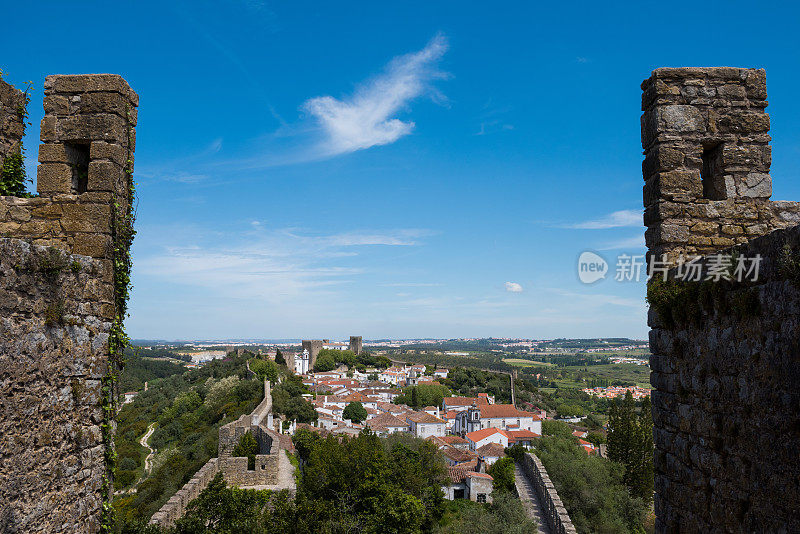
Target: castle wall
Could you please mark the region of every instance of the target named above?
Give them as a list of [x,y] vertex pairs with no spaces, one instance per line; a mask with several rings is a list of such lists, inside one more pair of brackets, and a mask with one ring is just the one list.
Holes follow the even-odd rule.
[[303,350],[308,350],[310,356],[309,365],[309,369],[313,371],[317,358],[317,357],[323,346],[323,340],[303,340],[300,352],[301,354]]
[[718,258],[762,258],[756,281],[676,281],[679,270],[673,267],[666,282],[658,278],[648,283],[654,442],[656,532],[800,532],[800,469],[795,448],[800,436],[800,357],[800,233],[797,202],[771,202],[769,118],[766,113],[766,84],[764,70],[723,68],[657,69],[644,84],[642,134],[645,157],[643,165],[646,238],[650,256],[666,254],[671,265],[679,265],[681,256],[700,254],[707,269]]
[[[150,519],[149,523],[165,527],[172,527],[176,520],[183,516],[190,502],[199,495],[218,472],[222,473],[227,484],[235,486],[273,486],[279,484],[279,456],[285,444],[279,435],[267,427],[272,407],[271,389],[269,381],[265,381],[264,398],[251,414],[243,415],[236,420],[219,428],[218,458],[213,458],[182,488]],[[241,437],[248,431],[252,433],[259,445],[259,453],[255,457],[255,467],[252,471],[248,469],[248,458],[231,456],[233,450]]]
[[21,141],[24,134],[24,112],[27,103],[24,94],[20,91],[4,81],[0,78],[0,169],[6,156],[18,152],[21,147]]
[[569,534],[577,532],[544,466],[539,458],[531,453],[525,453],[520,464],[521,469],[532,483],[542,506],[542,513],[550,531],[556,534]]
[[800,224],[800,208],[796,202],[771,202],[772,184],[770,173],[771,153],[767,107],[766,77],[764,69],[716,68],[663,68],[655,70],[642,84],[642,144],[645,155],[643,164],[646,241],[650,254],[668,254],[671,260],[683,255],[703,254],[738,244],[776,229]]
[[[109,337],[115,320],[120,314],[115,286],[114,251],[115,224],[114,205],[124,211],[130,197],[126,166],[131,170],[135,135],[137,97],[121,77],[113,75],[47,76],[42,123],[36,198],[0,197],[0,430],[0,530],[6,532],[98,532],[103,518],[104,481],[112,478],[105,459],[104,424],[110,424],[102,405],[105,401],[102,382],[112,374]],[[17,123],[7,115],[8,88],[0,84],[0,151],[20,137]]]
[[362,336],[350,336],[349,345],[349,349],[357,355],[361,354],[363,347]]
[[[745,257],[763,256],[757,284],[723,286],[712,298],[694,297],[656,300],[650,315],[651,374],[655,444],[655,506],[658,532],[800,532],[800,463],[797,459],[797,445],[800,440],[800,280],[800,227],[780,230],[737,247],[737,251]],[[783,254],[787,244],[793,252],[793,257]]]

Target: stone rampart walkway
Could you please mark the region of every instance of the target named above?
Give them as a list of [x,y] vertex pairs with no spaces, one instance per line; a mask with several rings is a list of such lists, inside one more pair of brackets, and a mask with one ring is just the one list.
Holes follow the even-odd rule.
[[550,534],[550,530],[544,517],[544,512],[537,494],[534,487],[517,464],[515,464],[515,484],[517,492],[528,516],[536,520],[538,524],[537,533],[542,534]]

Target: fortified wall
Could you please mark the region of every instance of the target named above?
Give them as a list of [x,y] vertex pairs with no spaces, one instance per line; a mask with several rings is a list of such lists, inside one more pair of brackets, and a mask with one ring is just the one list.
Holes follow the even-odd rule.
[[[728,68],[666,68],[655,70],[644,84],[642,127],[646,238],[649,256],[668,258],[669,277],[650,280],[648,289],[655,452],[655,490],[656,532],[800,532],[800,468],[795,447],[800,440],[800,233],[798,203],[771,201],[771,156],[765,70]],[[705,268],[699,281],[680,279],[687,271],[685,260],[696,254],[706,255],[696,262]],[[733,275],[741,259],[758,264],[757,272],[741,279]],[[714,265],[716,276],[708,279]]]
[[[106,520],[101,509],[110,492],[115,366],[112,354],[119,348],[130,263],[127,253],[132,237],[132,219],[129,212],[138,97],[118,75],[59,75],[46,77],[36,198],[0,196],[0,465],[0,532],[97,532]],[[0,161],[20,153],[26,97],[21,93],[0,81]]]
[[[270,383],[265,381],[264,399],[251,414],[242,416],[237,420],[220,427],[219,432],[218,457],[211,459],[174,495],[151,518],[150,523],[164,527],[172,527],[177,520],[183,516],[190,502],[201,494],[217,473],[221,472],[228,484],[236,486],[273,486],[278,490],[280,466],[281,436],[271,428],[272,418],[272,403]],[[255,457],[255,469],[248,469],[248,458],[231,456],[234,448],[241,437],[248,431],[252,432],[259,446],[259,453]]]
[[528,480],[532,482],[542,507],[541,511],[550,533],[555,534],[572,534],[577,532],[542,462],[535,454],[525,453],[519,465]]

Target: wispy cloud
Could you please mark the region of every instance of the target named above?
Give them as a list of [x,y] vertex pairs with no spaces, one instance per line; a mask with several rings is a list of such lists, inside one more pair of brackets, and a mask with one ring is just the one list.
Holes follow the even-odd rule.
[[600,247],[599,250],[637,249],[645,248],[645,239],[643,234],[635,236],[621,239],[610,242]]
[[606,229],[624,227],[643,226],[641,210],[619,210],[611,213],[603,217],[596,219],[573,224],[563,225],[564,228],[581,229]]
[[507,281],[504,285],[507,292],[517,293],[521,293],[523,290],[523,286],[522,288],[521,284],[515,282]]
[[326,135],[319,149],[328,156],[352,152],[376,146],[389,144],[410,133],[416,125],[411,121],[403,121],[396,117],[413,100],[427,93],[435,97],[439,96],[431,86],[430,81],[445,76],[434,67],[449,47],[445,38],[441,33],[435,37],[420,51],[395,58],[389,64],[384,73],[362,84],[351,97],[340,100],[331,96],[322,96],[309,99],[302,107],[314,117]]
[[[322,235],[310,235],[297,229],[268,229],[260,221],[250,221],[239,242],[220,241],[217,234],[203,235],[192,244],[179,246],[165,244],[157,248],[156,252],[137,260],[137,273],[176,284],[200,287],[228,297],[244,299],[261,299],[275,303],[290,298],[306,297],[327,287],[353,282],[353,277],[365,272],[363,268],[337,265],[337,259],[368,253],[358,248],[366,246],[412,246],[419,243],[419,239],[431,232],[417,229],[404,229],[389,231],[355,231]],[[191,235],[195,232],[184,230],[183,235]],[[151,242],[158,241],[159,237],[153,236]]]

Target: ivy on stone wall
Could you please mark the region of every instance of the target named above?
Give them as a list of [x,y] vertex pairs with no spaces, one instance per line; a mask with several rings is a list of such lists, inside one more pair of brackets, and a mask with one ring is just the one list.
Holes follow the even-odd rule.
[[[113,532],[113,476],[116,466],[117,455],[114,446],[114,420],[117,410],[119,375],[124,366],[124,351],[130,342],[124,328],[124,321],[127,316],[127,308],[131,285],[131,276],[132,261],[130,250],[135,233],[134,227],[135,215],[135,185],[133,179],[133,163],[131,146],[133,141],[131,126],[127,128],[127,157],[124,172],[127,189],[127,198],[114,197],[112,205],[112,227],[115,315],[109,335],[109,369],[103,381],[103,409],[104,419],[102,427],[107,473],[103,480],[103,517],[101,527],[102,532]],[[128,124],[130,124],[130,113],[128,109]]]
[[[21,143],[17,151],[7,155],[2,161],[2,167],[0,167],[0,196],[8,196],[25,197],[30,196],[26,189],[26,183],[33,183],[27,177],[24,162],[24,148]],[[27,106],[30,101],[30,91],[33,85],[30,80],[23,94],[24,103],[20,104],[16,111],[23,126],[23,135],[25,125],[28,117]],[[2,76],[2,70],[0,70],[0,79]]]
[[759,288],[725,280],[696,282],[671,279],[665,280],[655,277],[648,281],[646,300],[655,311],[665,327],[670,329],[677,326],[690,325],[701,328],[705,318],[716,313],[725,314],[733,314],[740,318],[757,316],[760,312]]

